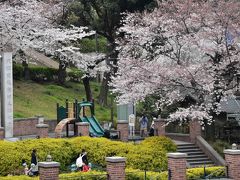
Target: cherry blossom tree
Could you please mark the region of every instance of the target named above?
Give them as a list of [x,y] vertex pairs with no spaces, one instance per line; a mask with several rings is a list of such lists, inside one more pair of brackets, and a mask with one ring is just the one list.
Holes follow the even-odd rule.
[[185,100],[187,97],[191,99],[191,104],[187,107],[178,109],[178,111],[170,115],[170,120],[181,119],[179,120],[198,118],[201,120],[208,119],[210,123],[213,116],[219,112],[219,106],[220,102],[230,95],[234,95],[235,80],[240,73],[239,50],[240,12],[240,2],[235,0],[228,1],[222,0],[203,1],[185,0],[168,0],[160,3],[157,9],[150,13],[146,12],[142,13],[126,14],[126,18],[123,22],[124,26],[118,32],[125,35],[118,41],[119,47],[119,70],[117,76],[113,78],[111,85],[116,89],[112,91],[118,95],[118,103],[143,101],[146,96],[155,94],[160,98],[156,102],[156,108],[160,108],[164,106]]
[[[0,37],[0,48],[10,44],[13,48],[14,52],[22,51],[23,52],[29,48],[33,48],[38,51],[50,56],[57,56],[65,69],[66,69],[66,63],[70,61],[74,62],[78,67],[88,67],[88,65],[93,63],[93,57],[89,58],[85,56],[80,53],[78,48],[76,48],[74,43],[83,38],[94,34],[96,32],[88,30],[86,27],[79,27],[73,26],[65,27],[59,25],[64,14],[63,7],[67,7],[65,3],[59,0],[49,1],[27,0],[12,0],[8,1],[0,2],[0,28],[1,32]],[[85,68],[81,69],[85,72],[89,71]]]

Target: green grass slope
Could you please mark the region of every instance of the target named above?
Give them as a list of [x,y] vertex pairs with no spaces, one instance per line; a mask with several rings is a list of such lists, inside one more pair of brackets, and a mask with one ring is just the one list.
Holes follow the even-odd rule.
[[[21,118],[32,117],[40,114],[45,116],[45,119],[56,119],[56,103],[60,103],[60,105],[65,105],[65,99],[69,99],[72,103],[75,99],[82,100],[85,96],[85,92],[83,84],[79,83],[67,82],[65,87],[57,85],[53,83],[48,83],[40,84],[29,81],[18,81],[14,80],[14,118]],[[98,120],[103,121],[110,121],[110,108],[100,107],[96,102],[95,107],[95,113]],[[100,88],[100,84],[95,82],[91,82],[91,86],[93,95],[96,98],[99,93]],[[115,115],[116,117],[116,112]]]

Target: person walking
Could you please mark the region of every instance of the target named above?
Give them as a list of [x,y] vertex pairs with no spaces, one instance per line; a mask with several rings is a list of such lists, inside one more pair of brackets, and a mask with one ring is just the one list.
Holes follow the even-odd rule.
[[148,118],[144,115],[143,114],[142,118],[139,119],[140,125],[140,135],[141,137],[145,137],[147,134],[147,128]]

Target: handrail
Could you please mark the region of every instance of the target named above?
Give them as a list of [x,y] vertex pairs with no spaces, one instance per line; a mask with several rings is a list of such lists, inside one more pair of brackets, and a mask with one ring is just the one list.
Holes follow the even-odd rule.
[[211,159],[213,160],[216,165],[226,166],[224,165],[226,164],[224,159],[209,145],[207,141],[204,140],[201,136],[197,136],[196,141],[197,146],[207,154],[210,158]]

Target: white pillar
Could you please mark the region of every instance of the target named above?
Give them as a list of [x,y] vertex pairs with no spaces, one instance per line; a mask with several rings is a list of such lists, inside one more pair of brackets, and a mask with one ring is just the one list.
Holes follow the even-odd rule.
[[13,84],[12,65],[12,51],[7,52],[7,51],[1,53],[2,58],[1,79],[1,108],[3,125],[5,130],[5,137],[8,138],[13,137]]
[[3,111],[1,109],[2,107],[1,103],[2,105],[2,80],[1,75],[2,77],[1,73],[2,69],[2,56],[0,52],[0,128],[3,127],[2,116],[1,112]]

